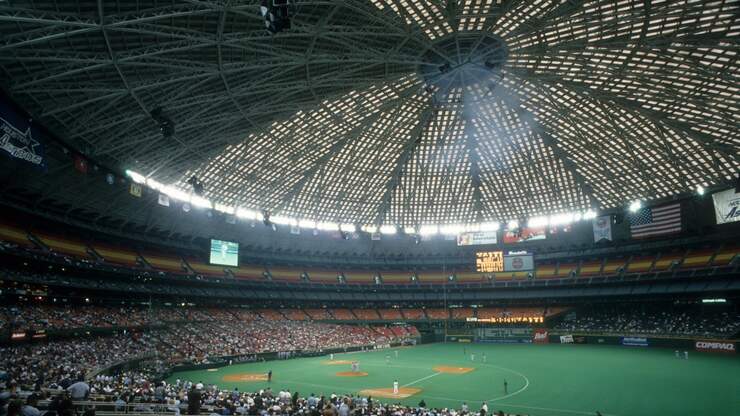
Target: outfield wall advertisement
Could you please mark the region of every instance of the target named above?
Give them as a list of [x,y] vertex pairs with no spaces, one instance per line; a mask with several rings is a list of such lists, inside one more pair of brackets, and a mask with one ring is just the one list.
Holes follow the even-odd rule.
[[620,343],[625,346],[634,346],[645,347],[649,346],[648,339],[643,337],[621,337],[621,339]]
[[544,344],[549,343],[549,340],[548,333],[547,329],[535,329],[532,340],[534,344]]
[[734,354],[736,351],[736,347],[734,342],[726,340],[697,340],[694,345],[696,350],[702,352],[712,352],[727,353]]
[[563,344],[570,344],[574,343],[573,335],[563,335],[561,336],[560,337],[560,343]]

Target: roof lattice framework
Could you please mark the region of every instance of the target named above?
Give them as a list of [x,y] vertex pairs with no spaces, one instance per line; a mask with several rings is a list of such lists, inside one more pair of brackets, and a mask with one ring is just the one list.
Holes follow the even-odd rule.
[[[637,198],[661,198],[734,178],[740,167],[739,1],[663,0],[640,1],[372,0],[295,0],[291,29],[273,36],[265,32],[257,1],[10,1],[0,5],[0,66],[3,88],[38,119],[93,158],[185,188],[187,179],[196,174],[205,185],[207,198],[223,204],[265,210],[286,216],[343,223],[412,225],[480,222],[616,206]],[[164,138],[150,112],[160,106],[177,125],[174,137]]]

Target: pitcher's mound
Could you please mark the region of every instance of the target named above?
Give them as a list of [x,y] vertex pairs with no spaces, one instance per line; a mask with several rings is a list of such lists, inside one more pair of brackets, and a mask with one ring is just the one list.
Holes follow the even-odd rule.
[[345,365],[352,364],[352,361],[348,360],[328,360],[321,363],[324,365]]
[[433,368],[433,370],[441,373],[460,374],[464,374],[470,372],[474,370],[474,368],[464,367],[441,366],[437,366]]
[[223,377],[222,381],[239,382],[243,382],[266,381],[268,380],[267,374],[257,373],[244,373],[242,374],[237,374],[227,375]]
[[405,387],[400,387],[398,393],[394,394],[392,388],[386,388],[368,389],[362,390],[358,393],[363,396],[368,396],[384,398],[391,399],[404,399],[419,393],[423,390],[419,388]]
[[362,372],[358,371],[354,372],[350,371],[348,372],[344,371],[346,372],[338,372],[337,371],[336,376],[343,377],[361,377],[368,376],[368,372]]

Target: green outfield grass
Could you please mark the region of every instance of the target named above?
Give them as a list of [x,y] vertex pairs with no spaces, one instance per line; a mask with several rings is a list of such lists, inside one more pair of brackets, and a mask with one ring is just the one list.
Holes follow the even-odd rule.
[[[390,388],[395,378],[400,385],[423,389],[419,393],[403,400],[381,399],[415,406],[423,398],[430,407],[459,407],[464,400],[474,410],[486,399],[490,409],[534,415],[593,415],[596,409],[606,415],[634,416],[643,415],[740,415],[740,358],[691,352],[688,360],[676,359],[672,350],[605,346],[571,345],[492,345],[447,343],[426,345],[399,349],[399,357],[391,350],[385,350],[335,355],[335,360],[356,360],[360,362],[360,370],[368,373],[367,377],[339,377],[334,374],[340,371],[350,371],[350,365],[326,365],[327,357],[304,358],[280,361],[232,365],[213,371],[200,370],[175,373],[167,380],[171,382],[177,378],[216,385],[220,388],[253,391],[270,386],[274,390],[285,388],[305,394],[355,393],[363,389]],[[273,382],[227,382],[222,379],[229,375],[266,373],[269,369],[273,371]],[[432,368],[440,365],[475,368],[465,374],[436,373]],[[508,381],[508,395],[504,391],[503,380]],[[475,352],[475,361],[470,361],[469,352]],[[482,353],[486,353],[487,363],[482,362]],[[390,364],[385,363],[387,353],[391,357]]]

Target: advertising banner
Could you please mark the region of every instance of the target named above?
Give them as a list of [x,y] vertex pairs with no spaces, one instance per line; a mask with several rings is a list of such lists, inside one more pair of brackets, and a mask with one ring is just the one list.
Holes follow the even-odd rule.
[[538,344],[545,344],[549,343],[549,340],[548,333],[547,329],[536,329],[534,330],[532,342]]
[[648,344],[648,339],[643,337],[620,337],[620,343],[625,346],[635,346],[646,347],[650,344]]
[[520,229],[515,231],[505,231],[503,239],[504,243],[508,244],[515,243],[538,240],[542,240],[546,238],[546,234],[545,227],[524,227]]
[[736,347],[734,342],[726,340],[699,340],[695,341],[695,351],[708,352],[712,352],[727,353],[734,354],[736,351]]
[[497,231],[482,231],[480,232],[467,232],[458,234],[457,239],[457,245],[460,246],[481,245],[492,244],[497,244]]
[[534,262],[532,254],[528,254],[524,255],[510,255],[504,256],[504,271],[527,271],[534,270]]
[[562,335],[564,336],[560,336],[560,343],[563,344],[570,344],[574,343],[574,340],[572,335]]
[[0,152],[11,158],[26,162],[42,170],[46,170],[46,162],[44,146],[41,134],[32,124],[29,120],[23,117],[17,112],[6,102],[0,102]]
[[608,216],[600,216],[593,219],[593,230],[594,242],[598,242],[603,240],[612,241],[611,216],[607,215]]
[[721,224],[740,221],[740,193],[735,193],[734,189],[729,189],[724,191],[715,193],[712,196],[714,205],[716,220],[717,224]]

